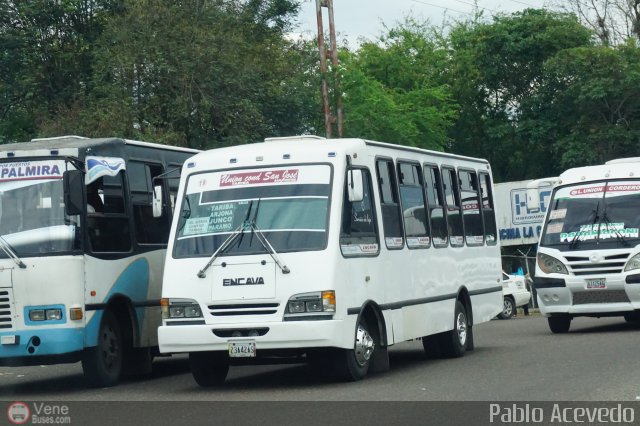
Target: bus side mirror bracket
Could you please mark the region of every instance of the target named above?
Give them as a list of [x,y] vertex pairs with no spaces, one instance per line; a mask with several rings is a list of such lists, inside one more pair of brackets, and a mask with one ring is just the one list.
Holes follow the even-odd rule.
[[162,185],[156,185],[153,189],[152,210],[154,218],[158,218],[162,216],[162,208],[163,202],[162,189]]
[[364,193],[363,176],[362,171],[358,169],[351,169],[348,173],[347,183],[348,189],[348,198],[350,202],[358,202],[362,201],[364,197]]
[[72,216],[82,214],[85,202],[83,194],[84,188],[84,172],[81,170],[68,170],[63,173],[63,186],[64,194],[65,214],[68,216]]

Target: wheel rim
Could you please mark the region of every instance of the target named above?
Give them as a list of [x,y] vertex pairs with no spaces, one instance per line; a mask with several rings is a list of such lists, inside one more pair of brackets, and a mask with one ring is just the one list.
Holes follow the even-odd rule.
[[465,313],[459,312],[456,319],[456,328],[459,341],[460,345],[463,346],[466,344],[467,334],[467,323]]
[[109,370],[115,368],[118,362],[120,353],[120,348],[117,334],[111,325],[112,324],[107,324],[104,328],[101,336],[100,349],[104,366]]
[[508,316],[512,315],[513,309],[511,302],[507,299],[505,299],[503,303],[503,315]]
[[372,337],[367,330],[360,324],[358,324],[356,335],[355,345],[354,349],[355,353],[355,358],[357,362],[360,366],[363,366],[369,361],[374,350],[375,343]]

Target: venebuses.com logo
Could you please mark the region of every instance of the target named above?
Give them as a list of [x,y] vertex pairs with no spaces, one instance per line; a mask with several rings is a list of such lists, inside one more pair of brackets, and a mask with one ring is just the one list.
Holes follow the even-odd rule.
[[41,402],[33,402],[30,404],[19,402],[11,402],[7,409],[7,417],[10,423],[15,425],[32,424],[71,424],[70,410],[68,405],[62,404],[53,404]]

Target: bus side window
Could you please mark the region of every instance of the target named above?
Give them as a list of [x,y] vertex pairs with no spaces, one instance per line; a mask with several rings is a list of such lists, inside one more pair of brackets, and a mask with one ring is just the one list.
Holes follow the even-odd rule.
[[442,187],[439,170],[436,166],[424,166],[425,187],[433,241],[434,247],[446,247],[448,244],[448,235],[446,219],[444,212],[444,204]]
[[394,166],[392,160],[381,159],[376,161],[376,166],[378,177],[378,185],[381,203],[383,229],[384,233],[386,247],[390,249],[399,249],[404,246],[403,229],[398,193],[395,178]]
[[345,186],[343,207],[342,214],[342,226],[340,238],[341,251],[344,256],[371,255],[377,255],[379,251],[377,224],[374,201],[372,195],[371,177],[368,170],[360,169],[354,169],[354,173],[362,172],[363,182],[363,199],[360,201],[350,202],[346,185]]
[[426,248],[430,246],[430,234],[426,211],[423,184],[422,173],[419,165],[400,162],[398,165],[398,176],[400,193],[407,246],[410,248]]
[[116,176],[105,176],[98,179],[91,184],[93,186],[91,190],[95,190],[103,206],[103,212],[88,212],[87,218],[88,234],[90,246],[93,252],[127,252],[131,250],[131,237],[130,233],[129,220],[125,212],[125,203],[123,179],[123,174],[120,173]]
[[496,222],[491,183],[490,176],[486,173],[480,173],[479,176],[481,193],[482,195],[482,213],[485,235],[486,244],[496,244],[497,242]]
[[461,207],[457,176],[455,170],[450,168],[443,168],[442,170],[444,191],[447,216],[448,231],[452,247],[459,247],[464,245],[463,228],[461,213]]
[[[163,167],[159,164],[154,164],[130,161],[127,171],[131,196],[135,228],[136,240],[141,244],[167,244],[170,223],[169,216],[166,208],[163,208],[162,216],[157,218],[153,217],[152,204],[153,178],[163,173]],[[165,187],[165,179],[158,179],[155,184]]]
[[462,205],[464,230],[465,232],[465,238],[467,245],[482,245],[484,242],[484,237],[483,224],[480,212],[480,205],[477,176],[475,171],[459,170],[460,189]]

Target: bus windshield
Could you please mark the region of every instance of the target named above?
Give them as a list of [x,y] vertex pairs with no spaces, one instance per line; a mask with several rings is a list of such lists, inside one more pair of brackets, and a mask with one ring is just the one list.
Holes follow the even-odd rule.
[[554,247],[562,251],[583,250],[598,248],[619,248],[632,247],[640,243],[640,217],[637,213],[640,209],[640,181],[626,180],[612,180],[603,182],[566,186],[558,189],[553,197],[547,223],[540,241],[541,246]]
[[[45,255],[67,252],[79,249],[79,240],[76,235],[79,216],[65,216],[62,173],[66,164],[61,160],[48,160],[44,161],[29,161],[0,164],[0,236],[8,243],[18,256]],[[0,258],[6,258],[7,254],[0,250]]]
[[243,232],[221,255],[232,255],[266,253],[266,249],[248,225],[252,223],[262,232],[275,251],[280,252],[322,250],[326,247],[332,171],[330,165],[305,165],[286,168],[270,168],[203,173],[190,176],[186,185],[186,191],[181,207],[173,254],[174,258],[205,256],[211,256],[233,232]]

